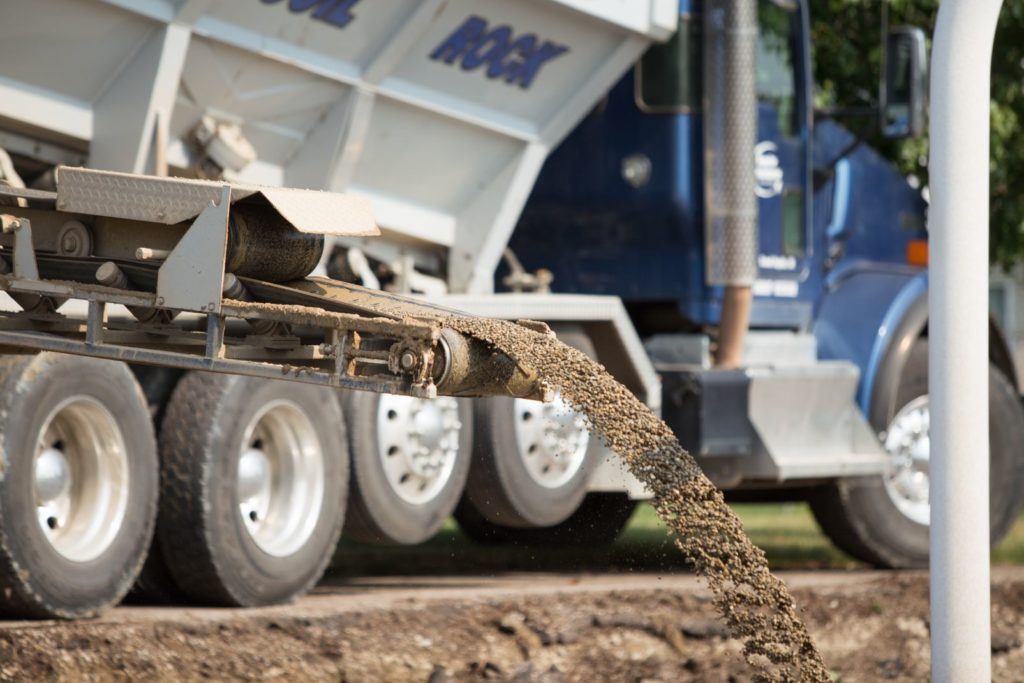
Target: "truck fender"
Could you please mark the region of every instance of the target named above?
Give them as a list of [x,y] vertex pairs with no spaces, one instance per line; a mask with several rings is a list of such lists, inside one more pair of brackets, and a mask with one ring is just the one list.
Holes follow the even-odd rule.
[[[863,413],[873,425],[887,424],[894,412],[899,379],[915,341],[927,335],[928,317],[928,280],[926,272],[915,276],[901,272],[863,271],[845,278],[829,290],[818,307],[814,328],[821,358],[840,358],[852,361],[862,370],[857,399]],[[1005,335],[996,321],[989,317],[989,358],[1019,392],[1018,380],[1012,356]]]

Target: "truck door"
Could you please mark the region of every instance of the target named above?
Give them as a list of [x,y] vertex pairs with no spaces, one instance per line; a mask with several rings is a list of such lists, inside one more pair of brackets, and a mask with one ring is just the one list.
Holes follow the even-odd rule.
[[754,289],[755,296],[782,299],[800,299],[800,284],[808,276],[811,245],[809,237],[810,219],[810,197],[806,191],[809,168],[809,111],[806,88],[807,59],[803,41],[804,16],[800,5],[792,0],[759,0],[760,31],[757,52],[758,142],[755,148],[755,174],[759,208],[760,237],[759,278]]

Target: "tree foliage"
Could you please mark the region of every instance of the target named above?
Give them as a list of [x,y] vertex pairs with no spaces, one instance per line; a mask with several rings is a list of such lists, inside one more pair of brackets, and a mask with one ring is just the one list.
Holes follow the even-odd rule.
[[[1007,268],[1024,257],[1024,129],[1020,125],[1024,118],[1024,2],[1009,0],[1003,8],[994,51],[992,88],[991,255],[993,261]],[[881,31],[882,0],[811,0],[811,37],[817,84],[816,102],[819,107],[873,110],[877,107],[882,38]],[[841,118],[842,122],[862,136],[891,159],[906,173],[915,175],[927,183],[927,139],[885,141],[878,133],[876,116],[871,114],[858,116],[852,114]],[[919,26],[931,37],[938,8],[938,0],[890,0],[889,21],[891,26],[906,25]]]

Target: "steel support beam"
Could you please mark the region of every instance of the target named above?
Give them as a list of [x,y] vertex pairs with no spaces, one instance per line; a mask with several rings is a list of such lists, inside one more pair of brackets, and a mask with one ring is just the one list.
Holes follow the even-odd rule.
[[94,103],[92,141],[88,166],[93,168],[145,174],[150,155],[158,111],[169,121],[184,64],[191,33],[187,27],[172,23],[155,29],[146,42]]
[[930,169],[931,204],[929,223],[931,246],[930,341],[931,447],[931,569],[930,576],[932,677],[934,681],[986,681],[991,679],[989,528],[988,353],[989,157],[991,55],[1001,0],[945,0],[941,3],[933,44]]

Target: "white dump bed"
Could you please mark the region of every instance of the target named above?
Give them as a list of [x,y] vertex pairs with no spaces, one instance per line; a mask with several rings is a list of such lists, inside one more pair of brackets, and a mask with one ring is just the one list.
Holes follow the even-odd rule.
[[238,123],[256,158],[235,176],[239,181],[359,192],[371,200],[379,224],[391,241],[448,251],[449,285],[456,291],[487,291],[498,259],[545,157],[653,41],[666,38],[677,26],[678,0],[2,0],[0,16],[0,144],[15,153],[35,143],[34,154],[72,163],[75,151],[89,166],[116,171],[153,172],[157,141],[164,141],[171,172],[187,172],[196,165],[196,131],[204,115],[219,123]]

